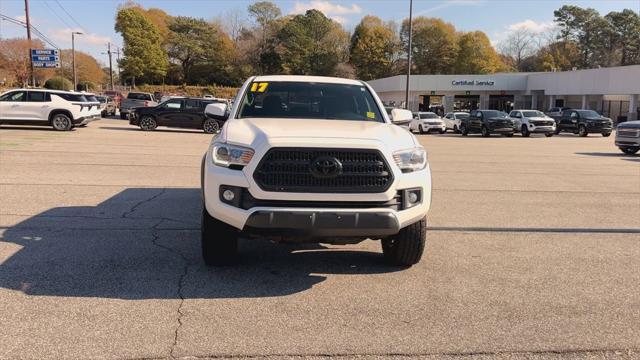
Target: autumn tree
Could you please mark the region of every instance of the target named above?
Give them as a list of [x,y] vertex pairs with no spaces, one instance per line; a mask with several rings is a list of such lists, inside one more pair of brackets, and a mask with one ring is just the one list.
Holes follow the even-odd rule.
[[122,35],[124,42],[123,52],[124,56],[120,62],[120,67],[122,68],[123,76],[132,78],[132,84],[135,85],[135,78],[143,77],[147,80],[152,81],[156,81],[166,75],[168,64],[167,54],[162,47],[162,42],[157,27],[144,15],[134,8],[128,7],[123,7],[118,12],[116,18],[115,30]]
[[[105,83],[107,79],[107,77],[98,61],[90,55],[81,51],[76,50],[75,53],[76,69],[77,79],[79,84],[85,83],[89,83],[93,85],[99,85]],[[73,79],[72,50],[70,49],[61,50],[61,71],[63,76],[68,79]]]
[[[44,48],[45,45],[40,40],[34,39],[31,46],[26,38],[14,38],[12,39],[0,39],[0,68],[7,78],[8,83],[22,86],[26,86],[30,81],[30,48]],[[43,84],[49,78],[54,75],[55,70],[51,69],[34,69],[34,76],[38,84]]]
[[355,69],[356,74],[359,79],[368,80],[391,76],[393,64],[396,54],[399,50],[399,40],[392,26],[383,22],[380,18],[372,16],[365,16],[356,27],[351,37],[350,46],[350,62]]
[[[458,51],[458,35],[455,28],[452,24],[444,22],[442,19],[421,17],[418,17],[413,20],[412,30],[413,34],[412,45],[412,60],[414,71],[420,74],[446,74],[451,73],[454,64],[456,60],[456,55]],[[401,27],[400,36],[405,52],[408,47],[409,31],[409,22],[406,18]]]
[[491,44],[486,34],[480,31],[467,32],[460,36],[458,43],[459,50],[457,54],[457,59],[454,66],[455,73],[462,74],[489,74],[501,71],[505,71],[506,69],[499,56]]
[[560,28],[561,36],[565,42],[571,41],[578,45],[581,54],[580,67],[587,68],[602,64],[604,49],[606,49],[607,39],[608,24],[599,14],[595,9],[590,8],[584,9],[577,6],[569,5],[564,5],[559,10],[554,11],[555,21]]

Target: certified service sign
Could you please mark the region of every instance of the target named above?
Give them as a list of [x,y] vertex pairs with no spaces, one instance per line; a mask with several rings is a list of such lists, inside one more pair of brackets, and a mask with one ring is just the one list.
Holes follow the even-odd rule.
[[495,82],[492,80],[454,80],[451,82],[452,86],[494,86]]

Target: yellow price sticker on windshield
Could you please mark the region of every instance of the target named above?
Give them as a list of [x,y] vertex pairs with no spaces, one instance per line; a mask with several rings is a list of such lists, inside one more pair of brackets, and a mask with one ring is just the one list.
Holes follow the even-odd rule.
[[366,114],[368,118],[373,119],[375,119],[375,113],[373,112],[367,112],[367,114]]
[[267,89],[268,85],[268,83],[266,82],[262,82],[260,83],[252,83],[251,90],[251,92],[263,92]]

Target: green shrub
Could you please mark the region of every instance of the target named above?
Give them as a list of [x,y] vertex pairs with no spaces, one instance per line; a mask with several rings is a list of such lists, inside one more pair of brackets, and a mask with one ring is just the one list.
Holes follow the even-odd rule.
[[72,82],[69,80],[65,78],[61,77],[55,77],[47,80],[44,85],[44,88],[56,90],[65,90],[69,91],[72,90],[73,86]]

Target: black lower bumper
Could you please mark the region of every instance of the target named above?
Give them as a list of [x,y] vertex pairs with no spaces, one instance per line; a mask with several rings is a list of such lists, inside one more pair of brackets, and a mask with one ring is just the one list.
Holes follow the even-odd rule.
[[364,237],[396,235],[400,229],[399,223],[395,216],[387,212],[356,212],[300,211],[258,211],[249,216],[243,231],[254,234],[269,235],[317,237],[330,237],[334,236],[345,237]]

